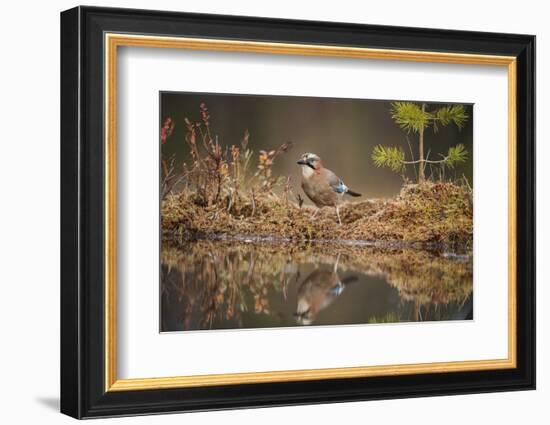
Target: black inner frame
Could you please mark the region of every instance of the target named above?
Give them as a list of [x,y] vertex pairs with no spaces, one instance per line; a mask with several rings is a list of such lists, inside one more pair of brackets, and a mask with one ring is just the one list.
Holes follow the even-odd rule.
[[[79,418],[282,405],[304,404],[531,389],[535,388],[535,42],[535,36],[318,22],[121,9],[78,7],[61,13],[61,356],[61,412]],[[248,384],[195,388],[110,392],[104,392],[104,145],[104,32],[328,45],[514,56],[517,60],[517,369],[470,372],[436,373],[411,375],[277,383]]]

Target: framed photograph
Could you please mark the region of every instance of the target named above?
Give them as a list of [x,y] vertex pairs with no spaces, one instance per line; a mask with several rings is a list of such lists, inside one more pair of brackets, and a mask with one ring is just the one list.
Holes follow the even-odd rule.
[[76,418],[535,389],[535,87],[535,36],[86,7],[78,7],[61,13],[61,191],[62,195],[61,360],[61,411]]

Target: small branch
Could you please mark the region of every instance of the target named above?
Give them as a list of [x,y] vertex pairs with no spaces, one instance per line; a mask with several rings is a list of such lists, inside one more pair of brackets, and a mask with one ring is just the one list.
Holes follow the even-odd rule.
[[251,217],[253,217],[255,212],[256,207],[255,198],[255,194],[253,188],[251,192],[252,196],[252,208]]
[[468,180],[464,174],[462,174],[462,176],[470,192],[470,194],[473,193],[473,190]]
[[425,163],[428,164],[439,164],[447,161],[449,157],[445,157],[441,160],[430,160],[426,159],[410,161],[402,161],[402,163],[406,165],[411,164]]
[[[411,156],[411,158],[414,158],[414,155],[410,141],[408,136],[406,136],[406,140],[408,145]],[[417,172],[416,167],[413,167],[414,172],[415,176],[415,180],[419,179],[418,178],[418,176]]]
[[425,170],[427,165],[429,164],[431,168],[432,164],[431,164],[426,161],[429,161],[429,156],[431,152],[429,149],[426,155],[425,160],[423,167],[423,174],[425,174]]
[[302,206],[304,202],[304,200],[300,194],[297,194],[296,196],[298,203],[299,208],[302,208]]

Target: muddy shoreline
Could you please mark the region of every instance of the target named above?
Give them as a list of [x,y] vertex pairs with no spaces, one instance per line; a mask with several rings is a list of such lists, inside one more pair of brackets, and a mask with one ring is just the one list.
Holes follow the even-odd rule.
[[433,242],[400,241],[382,240],[377,241],[369,240],[324,239],[303,239],[288,237],[283,237],[268,235],[258,235],[202,234],[198,233],[182,238],[172,232],[164,232],[162,241],[173,247],[184,246],[190,243],[201,242],[231,242],[270,245],[285,245],[289,244],[298,245],[317,245],[351,247],[360,248],[362,247],[395,250],[410,249],[427,251],[444,255],[451,257],[472,257],[472,247],[452,244]]

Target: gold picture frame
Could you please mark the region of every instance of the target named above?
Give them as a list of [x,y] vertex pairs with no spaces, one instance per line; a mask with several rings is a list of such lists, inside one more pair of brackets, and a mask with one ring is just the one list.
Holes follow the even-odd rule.
[[[105,134],[106,170],[105,202],[106,206],[105,261],[106,266],[105,285],[105,336],[105,391],[145,390],[274,382],[397,375],[428,373],[505,369],[516,367],[516,277],[515,273],[516,243],[516,184],[515,168],[516,136],[515,129],[516,107],[516,58],[511,56],[499,56],[402,50],[379,49],[256,42],[118,34],[105,33],[105,61],[106,83],[105,90],[107,126]],[[506,67],[508,75],[508,226],[509,230],[508,251],[508,358],[501,359],[431,363],[281,371],[169,377],[165,378],[117,379],[116,370],[116,182],[116,134],[117,52],[119,47],[141,47],[270,54],[337,57],[346,58],[479,65]]]

